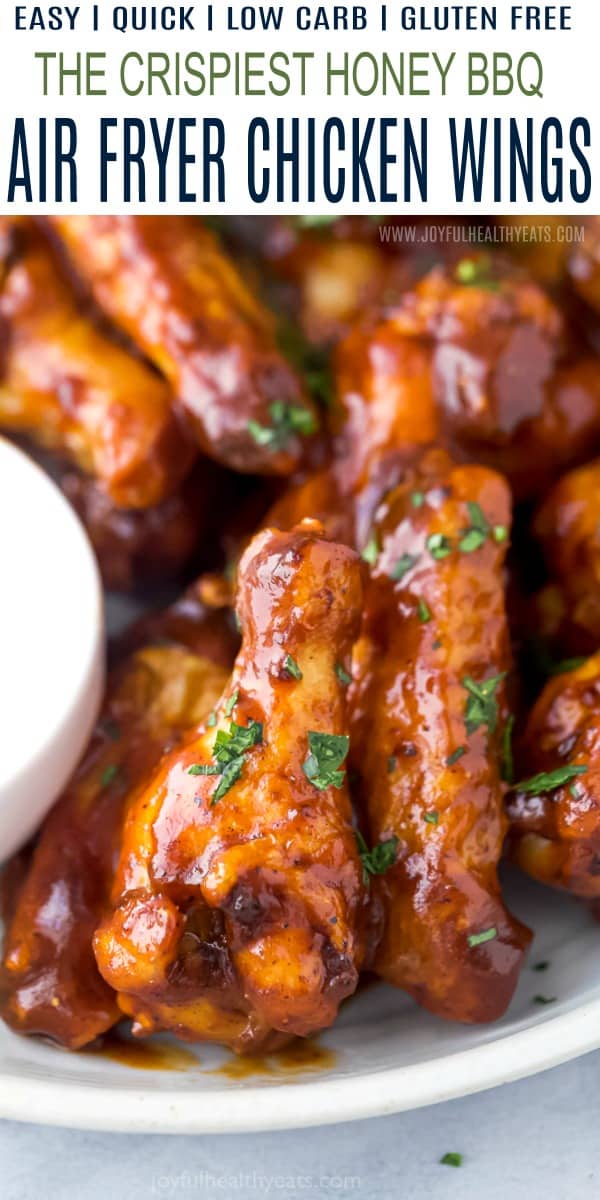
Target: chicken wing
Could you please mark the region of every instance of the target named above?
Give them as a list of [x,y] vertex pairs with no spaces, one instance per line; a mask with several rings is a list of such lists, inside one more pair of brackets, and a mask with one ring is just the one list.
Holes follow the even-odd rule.
[[[332,1023],[341,1001],[355,990],[363,953],[360,929],[364,898],[360,861],[352,828],[344,762],[348,748],[345,688],[335,664],[349,665],[351,646],[358,628],[361,602],[361,565],[352,550],[324,540],[319,524],[308,522],[287,534],[265,529],[245,552],[239,571],[238,606],[244,641],[230,682],[212,718],[163,763],[129,815],[115,887],[115,910],[102,922],[95,939],[96,956],[103,977],[119,994],[120,1006],[135,1017],[134,1033],[167,1027],[191,1041],[215,1037],[238,1050],[257,1044],[269,1028],[287,1035],[306,1035]],[[215,1029],[204,999],[211,982],[193,954],[199,905],[204,923],[206,906],[225,937],[247,1016],[232,1014],[231,1029]]]
[[600,648],[600,460],[596,459],[564,476],[552,490],[537,512],[533,525],[534,535],[540,540],[551,581],[537,599],[537,611],[542,633],[565,653],[588,654]]
[[248,289],[210,231],[196,221],[182,217],[68,217],[51,218],[78,271],[91,288],[98,303],[163,372],[175,391],[201,448],[210,456],[241,472],[289,475],[303,453],[305,439],[316,431],[318,423],[314,407],[302,390],[298,378],[276,348],[272,318]]
[[508,720],[506,676],[511,666],[504,601],[502,571],[510,525],[510,495],[503,479],[483,467],[452,465],[443,451],[431,451],[383,503],[372,537],[372,576],[366,595],[363,631],[356,647],[351,698],[354,760],[361,777],[360,790],[368,835],[380,854],[389,855],[387,872],[373,878],[374,971],[389,982],[406,990],[433,1013],[466,1022],[490,1021],[502,1015],[514,991],[529,933],[505,910],[496,874],[506,827],[502,809],[500,751]]
[[507,811],[510,822],[509,852],[521,868],[535,879],[583,898],[596,900],[600,899],[600,655],[596,654],[579,667],[548,681],[531,713],[520,745],[519,766],[525,777],[507,797]]
[[337,396],[336,425],[338,458],[345,458],[350,486],[369,476],[373,457],[380,463],[402,449],[434,442],[445,444],[458,459],[483,463],[507,475],[518,497],[536,494],[564,468],[575,463],[600,444],[600,374],[596,357],[577,358],[561,313],[542,290],[512,266],[486,256],[461,260],[453,270],[433,270],[388,314],[357,329],[338,348],[336,359]]
[[[228,674],[209,657],[194,655],[181,646],[142,648],[114,672],[100,720],[88,750],[73,779],[44,824],[7,930],[0,984],[2,1018],[19,1033],[42,1034],[74,1050],[84,1046],[111,1027],[122,1016],[113,992],[97,970],[92,948],[92,934],[107,903],[125,810],[134,791],[157,763],[164,749],[205,715],[219,697]],[[220,652],[214,636],[208,655]]]
[[114,505],[135,509],[157,504],[173,492],[187,472],[196,453],[173,413],[171,391],[152,369],[100,331],[84,311],[64,278],[48,244],[33,225],[25,221],[13,227],[5,218],[3,229],[3,280],[0,292],[0,428],[26,434],[43,446],[59,452],[103,483]]

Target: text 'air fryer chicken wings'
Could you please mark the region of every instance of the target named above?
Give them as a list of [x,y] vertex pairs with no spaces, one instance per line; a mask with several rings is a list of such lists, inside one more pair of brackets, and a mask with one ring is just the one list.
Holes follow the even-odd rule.
[[28,222],[11,223],[5,219],[2,224],[3,279],[0,288],[0,428],[28,435],[42,445],[65,456],[102,483],[114,504],[130,508],[143,508],[158,503],[173,492],[189,468],[195,453],[179,426],[172,409],[170,389],[152,369],[100,331],[84,311],[61,272],[52,251],[37,229]]
[[505,910],[496,874],[506,827],[502,809],[501,750],[507,727],[506,678],[510,663],[502,577],[511,516],[508,487],[501,478],[483,467],[453,466],[442,451],[434,451],[385,499],[371,541],[372,574],[366,597],[363,630],[355,651],[353,705],[353,752],[360,775],[365,821],[372,844],[394,847],[390,870],[373,880],[375,924],[381,922],[379,943],[374,946],[373,968],[386,980],[409,991],[421,1004],[439,1015],[469,1022],[488,1021],[501,1016],[512,996],[528,939],[527,931]]
[[43,826],[7,931],[0,987],[2,1017],[15,1031],[46,1035],[72,1049],[83,1047],[111,1027],[121,1016],[113,991],[99,975],[92,951],[92,936],[107,903],[124,814],[136,788],[158,761],[164,749],[207,713],[220,695],[228,673],[212,661],[174,645],[139,649],[114,673],[102,715],[87,752],[74,777]]
[[98,303],[168,378],[203,451],[236,471],[286,475],[292,471],[302,456],[305,438],[317,431],[317,415],[294,372],[276,349],[272,318],[248,288],[209,230],[191,218],[113,217],[59,217],[51,219],[83,280],[89,285]]
[[509,845],[512,856],[522,869],[541,882],[564,889],[579,897],[597,900],[600,896],[600,655],[595,655],[582,665],[549,681],[531,712],[520,748],[519,765],[524,777],[507,799],[507,811],[511,823]]
[[581,460],[600,442],[600,375],[597,358],[575,356],[562,314],[541,288],[504,261],[482,256],[462,260],[452,269],[432,271],[383,316],[360,325],[337,349],[337,397],[336,431],[349,458],[348,471],[355,478],[368,475],[374,458],[380,461],[403,447],[434,441],[445,445],[462,460],[481,462],[505,473],[519,497],[538,493],[560,470]]
[[[251,544],[239,565],[238,608],[244,639],[230,682],[211,718],[162,764],[129,813],[115,886],[115,909],[100,926],[95,941],[96,957],[103,976],[119,994],[120,1007],[135,1018],[134,1033],[168,1027],[189,1040],[215,1038],[239,1050],[263,1043],[271,1030],[304,1036],[332,1023],[341,1001],[355,990],[363,954],[360,930],[364,898],[361,866],[354,837],[344,762],[349,748],[345,687],[339,676],[339,663],[348,667],[361,613],[361,568],[354,552],[323,539],[318,523],[307,522],[288,534],[266,529]],[[237,987],[218,995],[213,976],[223,968],[217,962],[211,975],[196,950],[200,930],[211,924],[221,957],[229,956]]]

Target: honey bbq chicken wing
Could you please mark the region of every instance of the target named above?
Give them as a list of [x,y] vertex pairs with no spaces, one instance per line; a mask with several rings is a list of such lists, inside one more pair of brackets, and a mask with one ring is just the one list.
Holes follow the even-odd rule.
[[358,326],[336,350],[337,403],[334,415],[338,459],[345,458],[349,487],[355,488],[379,466],[400,450],[435,442],[445,444],[458,459],[481,462],[507,475],[518,497],[535,494],[564,468],[583,459],[600,440],[600,374],[596,357],[578,357],[560,311],[539,286],[511,265],[484,255],[462,260],[452,269],[434,269],[394,307]]
[[84,1046],[111,1027],[122,1016],[113,992],[97,970],[92,948],[92,936],[107,903],[126,808],[135,789],[157,763],[164,749],[204,715],[217,700],[229,673],[209,657],[200,657],[179,646],[141,648],[114,671],[98,727],[77,772],[43,826],[7,929],[0,982],[1,1012],[5,1021],[18,1032],[44,1035],[74,1050]]
[[558,653],[589,654],[600,648],[600,460],[596,459],[562,477],[541,505],[534,519],[533,530],[542,547],[551,582],[545,587],[536,599],[536,615],[541,633],[556,646]]
[[112,217],[59,217],[51,219],[78,272],[91,289],[98,303],[161,370],[172,386],[202,449],[210,456],[238,471],[262,474],[289,474],[302,456],[305,438],[317,431],[317,416],[295,373],[276,348],[272,318],[248,288],[210,231],[192,218]]
[[372,537],[372,579],[367,590],[362,635],[355,649],[352,692],[353,746],[365,822],[365,833],[390,869],[372,879],[374,940],[371,965],[383,979],[406,990],[433,1013],[465,1022],[488,1022],[502,1015],[513,993],[529,934],[505,909],[496,875],[507,824],[502,809],[500,754],[508,720],[506,678],[510,663],[502,574],[510,523],[510,497],[504,480],[483,467],[452,465],[443,451],[432,451],[384,502]]
[[529,717],[519,749],[519,767],[524,776],[507,798],[507,811],[511,824],[508,844],[511,855],[521,868],[535,879],[589,900],[600,900],[600,655],[596,654],[576,669],[550,680],[543,690]]
[[41,233],[29,222],[14,224],[4,219],[2,226],[3,279],[0,288],[0,429],[23,434],[66,457],[101,482],[114,505],[135,509],[159,503],[174,491],[188,470],[196,451],[181,429],[172,409],[172,397],[168,385],[148,366],[103,333],[82,308]]
[[[341,1001],[355,990],[363,954],[361,927],[364,897],[362,875],[352,824],[344,762],[348,749],[347,691],[339,676],[341,663],[348,669],[361,607],[361,570],[354,552],[323,539],[319,524],[308,522],[290,533],[263,530],[246,550],[239,569],[238,608],[244,639],[231,679],[211,719],[163,763],[132,809],[127,823],[115,889],[115,909],[100,926],[94,944],[102,976],[119,994],[120,1006],[135,1017],[134,1033],[168,1027],[191,1041],[215,1037],[239,1050],[257,1045],[270,1029],[286,1035],[307,1035],[332,1023]],[[197,966],[193,950],[198,912],[207,908],[224,936],[243,1001],[229,1028],[215,1030],[204,1000],[208,984]]]

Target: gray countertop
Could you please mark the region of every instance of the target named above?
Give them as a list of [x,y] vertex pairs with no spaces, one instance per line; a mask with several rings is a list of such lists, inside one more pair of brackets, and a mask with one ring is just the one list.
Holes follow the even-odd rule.
[[[0,1195],[5,1200],[144,1200],[152,1196],[185,1200],[249,1200],[352,1196],[374,1200],[452,1200],[597,1200],[600,1196],[600,1051],[542,1075],[483,1094],[399,1116],[355,1124],[286,1133],[244,1136],[176,1137],[96,1134],[0,1122]],[[446,1151],[462,1152],[464,1164],[458,1169],[438,1164]]]

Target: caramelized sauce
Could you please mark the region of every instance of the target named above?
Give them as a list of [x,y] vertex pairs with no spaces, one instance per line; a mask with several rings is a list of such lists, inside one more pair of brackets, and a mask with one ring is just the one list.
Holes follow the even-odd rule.
[[140,1041],[132,1041],[114,1032],[103,1038],[102,1044],[88,1052],[116,1062],[122,1065],[142,1070],[185,1071],[199,1067],[199,1060],[192,1051],[184,1047],[155,1039]]
[[331,1068],[336,1063],[336,1056],[334,1052],[309,1039],[298,1039],[282,1050],[266,1055],[236,1057],[228,1060],[213,1073],[235,1080],[241,1080],[257,1075],[281,1077],[296,1072],[307,1072],[311,1073]]

